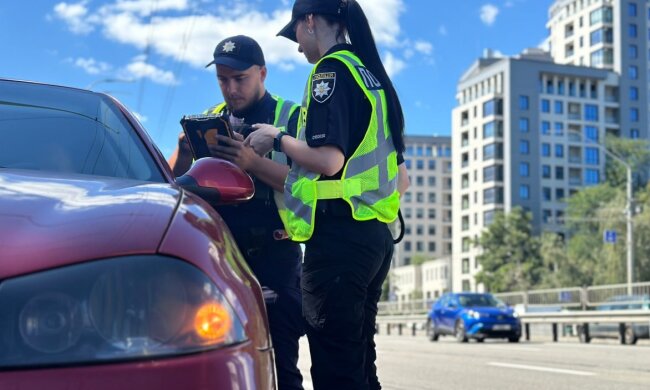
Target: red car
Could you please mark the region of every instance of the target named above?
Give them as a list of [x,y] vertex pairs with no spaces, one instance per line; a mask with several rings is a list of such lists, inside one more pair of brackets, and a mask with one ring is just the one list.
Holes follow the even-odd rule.
[[276,389],[274,363],[262,292],[219,215],[200,196],[214,202],[233,203],[250,199],[254,190],[250,177],[230,163],[216,159],[200,159],[187,175],[176,181],[163,157],[134,116],[118,102],[107,95],[63,87],[0,79],[0,390],[41,389],[110,390],[180,389],[185,390]]

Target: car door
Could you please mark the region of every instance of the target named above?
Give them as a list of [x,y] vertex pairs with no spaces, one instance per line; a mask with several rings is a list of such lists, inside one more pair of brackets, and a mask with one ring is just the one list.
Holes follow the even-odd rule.
[[431,318],[434,322],[435,326],[439,329],[441,328],[442,322],[442,310],[448,298],[448,296],[443,296],[433,304],[431,312]]
[[459,310],[459,305],[458,300],[456,296],[450,296],[445,305],[441,311],[441,319],[442,325],[447,332],[449,333],[453,332],[454,327],[456,318]]

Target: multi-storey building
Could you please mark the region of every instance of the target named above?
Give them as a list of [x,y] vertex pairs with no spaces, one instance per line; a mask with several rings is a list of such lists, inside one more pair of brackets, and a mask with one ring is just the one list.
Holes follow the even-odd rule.
[[401,209],[405,222],[405,235],[403,240],[396,248],[393,265],[397,267],[411,264],[416,256],[422,258],[418,261],[433,259],[451,255],[452,194],[451,151],[451,137],[411,136],[405,136],[406,151],[404,157],[409,172],[410,186],[402,200]]
[[547,26],[549,33],[549,47],[555,63],[581,65],[612,70],[620,75],[619,93],[615,98],[620,102],[620,116],[612,119],[620,123],[620,137],[648,139],[649,118],[648,113],[648,87],[649,47],[650,31],[648,30],[650,17],[649,2],[645,0],[556,0],[550,8]]
[[562,222],[566,205],[563,199],[585,186],[598,184],[603,178],[605,159],[598,143],[603,141],[606,133],[619,134],[619,75],[608,70],[554,63],[549,54],[539,49],[530,49],[520,55],[510,58],[498,58],[488,53],[480,59],[462,76],[457,89],[458,106],[453,110],[452,126],[453,204],[453,243],[452,270],[454,291],[482,290],[482,286],[477,286],[474,277],[480,267],[476,259],[479,252],[472,243],[492,221],[496,212],[509,210],[519,206],[532,213],[535,232],[563,230]]
[[411,300],[424,299],[431,300],[436,299],[446,292],[450,291],[451,285],[451,275],[450,271],[451,259],[448,257],[434,260],[428,261],[420,265],[409,265],[393,268],[390,275],[391,287],[391,298],[393,301],[406,302]]

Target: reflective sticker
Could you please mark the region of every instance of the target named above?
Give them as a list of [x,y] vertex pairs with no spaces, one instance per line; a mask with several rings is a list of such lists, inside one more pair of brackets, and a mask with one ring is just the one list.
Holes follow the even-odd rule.
[[312,82],[312,98],[319,103],[323,103],[329,99],[332,95],[334,91],[336,83],[336,72],[328,72],[326,73],[318,73],[313,75]]

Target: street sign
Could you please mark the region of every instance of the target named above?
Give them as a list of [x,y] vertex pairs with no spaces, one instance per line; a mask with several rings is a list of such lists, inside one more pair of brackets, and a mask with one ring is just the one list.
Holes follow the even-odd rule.
[[611,244],[615,244],[617,241],[617,232],[613,230],[605,230],[603,234],[603,242],[606,243]]

